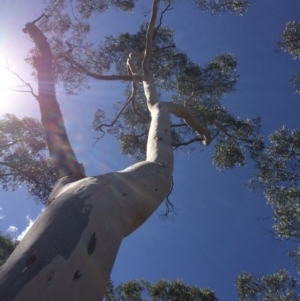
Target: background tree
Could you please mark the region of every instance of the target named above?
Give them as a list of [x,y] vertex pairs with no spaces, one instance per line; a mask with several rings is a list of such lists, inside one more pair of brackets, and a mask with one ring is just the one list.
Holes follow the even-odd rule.
[[[280,239],[291,240],[299,244],[300,240],[300,217],[299,213],[300,199],[300,189],[299,185],[300,181],[300,129],[288,130],[283,126],[269,136],[270,144],[259,156],[256,162],[257,174],[248,182],[248,186],[251,190],[262,189],[267,200],[267,203],[271,205],[273,210],[274,232],[275,236]],[[297,269],[299,270],[299,251],[290,251],[290,256],[295,260]]]
[[273,218],[275,223],[274,229],[277,236],[282,238],[295,240],[299,243],[300,233],[300,217],[299,213],[300,191],[299,185],[300,181],[300,129],[291,130],[281,127],[269,136],[271,143],[259,157],[256,164],[258,174],[248,182],[249,188],[253,189],[262,188],[269,204],[273,207],[274,214]]
[[6,114],[0,121],[0,180],[3,190],[15,190],[22,186],[27,186],[28,195],[45,204],[47,201],[52,188],[58,177],[54,164],[47,154],[48,150],[44,130],[41,124],[38,120],[28,117],[24,117],[23,119],[19,119],[15,116],[11,114]]
[[174,280],[168,281],[161,279],[157,283],[153,284],[146,280],[141,280],[139,281],[135,280],[120,284],[115,288],[112,281],[110,281],[104,300],[107,301],[139,301],[143,300],[164,301],[168,301],[172,300],[177,301],[181,300],[192,301],[217,301],[217,299],[214,292],[209,289],[200,289],[195,286],[190,286],[184,283],[180,280]]
[[238,296],[240,301],[266,301],[270,300],[275,301],[296,301],[300,300],[299,287],[299,279],[293,278],[286,270],[282,269],[273,274],[260,276],[256,277],[249,273],[244,272],[239,275],[236,281],[236,285],[238,292]]
[[6,261],[9,256],[10,256],[13,251],[17,246],[18,245],[18,241],[14,241],[10,236],[6,235],[4,236],[0,231],[0,270],[2,266]]
[[[287,23],[281,35],[282,40],[277,43],[278,48],[286,52],[289,52],[292,56],[294,60],[299,60],[300,58],[300,23],[296,21],[292,21]],[[293,76],[290,80],[291,85],[294,87],[297,94],[300,94],[300,71]]]

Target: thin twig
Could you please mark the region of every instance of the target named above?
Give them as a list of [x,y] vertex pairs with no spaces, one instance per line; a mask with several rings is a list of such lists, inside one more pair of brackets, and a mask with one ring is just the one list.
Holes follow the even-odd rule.
[[5,68],[8,71],[18,78],[22,83],[23,81],[24,86],[28,87],[29,89],[29,91],[15,90],[13,89],[17,87],[22,87],[18,85],[16,86],[14,86],[10,88],[7,89],[9,89],[16,92],[26,92],[30,93],[37,99],[38,96],[34,93],[32,86],[31,87],[30,83],[25,82],[25,80],[23,80],[23,79],[20,75],[13,71],[9,68],[8,64],[7,62],[7,66],[1,65],[0,66],[1,67]]
[[134,82],[132,82],[132,92],[131,94],[125,103],[116,116],[113,121],[109,124],[103,124],[96,128],[96,130],[101,132],[103,133],[101,137],[94,138],[96,139],[94,146],[100,139],[104,137],[105,133],[105,131],[101,128],[106,127],[112,127],[117,121],[124,110],[131,101],[135,98],[136,92],[136,83]]
[[174,187],[174,183],[173,176],[171,178],[171,187],[168,196],[166,197],[165,204],[165,211],[159,214],[159,218],[160,218],[165,221],[169,216],[170,213],[173,213],[171,214],[176,215],[175,207],[173,203],[171,202],[169,198],[172,192]]
[[167,11],[172,9],[171,7],[170,9],[171,3],[171,1],[169,0],[169,3],[163,11],[161,12],[159,22],[157,26],[154,31],[153,36],[152,40],[153,39],[154,40],[158,31],[162,24],[163,16],[166,12]]
[[29,23],[34,24],[39,21],[44,17],[48,18],[48,16],[44,14],[43,13],[40,17],[35,20]]

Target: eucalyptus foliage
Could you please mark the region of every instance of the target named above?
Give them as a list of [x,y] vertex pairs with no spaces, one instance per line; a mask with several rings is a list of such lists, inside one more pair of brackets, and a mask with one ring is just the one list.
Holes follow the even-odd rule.
[[0,183],[3,190],[16,190],[22,187],[27,186],[28,194],[37,200],[46,203],[49,194],[57,178],[57,176],[54,165],[48,155],[48,151],[43,127],[40,122],[35,119],[27,117],[20,119],[11,114],[6,114],[0,121]]
[[5,262],[10,255],[16,247],[18,245],[18,241],[14,241],[9,235],[5,235],[4,237],[0,231],[0,270],[1,268],[1,267]]
[[115,288],[112,281],[109,282],[104,300],[107,301],[145,301],[149,300],[156,301],[179,301],[183,300],[188,301],[217,301],[217,299],[214,292],[207,288],[201,289],[195,286],[190,286],[186,284],[180,280],[173,280],[167,281],[161,278],[157,283],[153,284],[146,280],[139,280],[141,281],[134,280],[126,282],[121,284]]
[[[298,60],[300,59],[300,23],[296,21],[292,21],[287,23],[281,35],[281,40],[277,44],[280,49],[291,54],[293,58],[293,59]],[[300,72],[298,72],[290,79],[290,83],[294,86],[296,93],[300,94]]]
[[300,300],[299,287],[300,284],[298,279],[293,278],[286,270],[280,269],[275,273],[268,275],[264,275],[256,277],[252,274],[244,272],[239,275],[236,281],[236,285],[238,293],[239,301],[296,301]]
[[248,185],[250,189],[254,190],[258,188],[262,188],[269,204],[272,206],[274,214],[273,218],[275,223],[274,228],[276,235],[281,238],[295,240],[300,243],[300,153],[300,129],[291,130],[281,127],[269,136],[271,144],[261,153],[256,162],[257,174],[249,181]]

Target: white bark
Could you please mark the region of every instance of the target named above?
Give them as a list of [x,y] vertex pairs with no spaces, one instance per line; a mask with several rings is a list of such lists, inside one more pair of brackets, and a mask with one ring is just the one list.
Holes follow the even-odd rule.
[[[29,231],[3,268],[4,273],[13,266],[16,283],[10,283],[10,290],[7,296],[0,295],[4,300],[27,301],[73,300],[101,300],[120,245],[123,238],[128,235],[141,225],[156,209],[169,192],[171,175],[168,169],[157,163],[145,161],[134,165],[122,171],[83,179],[74,183],[63,185],[55,198]],[[30,266],[25,262],[33,255],[37,258]],[[56,255],[49,258],[49,249],[56,249]],[[16,290],[20,292],[15,295]],[[51,241],[51,245],[46,244]],[[15,261],[19,261],[17,265]]]

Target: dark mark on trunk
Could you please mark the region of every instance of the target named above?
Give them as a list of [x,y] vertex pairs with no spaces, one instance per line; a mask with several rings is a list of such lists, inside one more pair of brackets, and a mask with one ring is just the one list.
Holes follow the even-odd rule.
[[89,242],[88,246],[88,250],[87,250],[89,255],[91,255],[94,251],[96,244],[97,240],[96,235],[94,232]]
[[74,275],[73,278],[73,282],[79,280],[80,276],[81,278],[81,274],[80,270],[77,270]]

